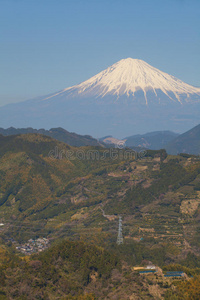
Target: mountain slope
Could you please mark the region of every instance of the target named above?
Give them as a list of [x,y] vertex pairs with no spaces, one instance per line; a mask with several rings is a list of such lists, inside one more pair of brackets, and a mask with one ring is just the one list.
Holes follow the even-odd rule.
[[0,108],[0,126],[6,128],[11,126],[18,127],[55,128],[59,126],[81,134],[89,134],[96,137],[100,137],[110,134],[119,138],[148,131],[167,130],[183,132],[200,122],[199,112],[200,106],[200,88],[193,87],[151,66],[143,61],[128,58],[120,61],[86,81],[58,92],[19,103],[11,104]]
[[190,130],[180,135],[166,145],[165,148],[169,154],[187,153],[188,154],[200,155],[200,124]]
[[173,132],[167,131],[157,131],[155,132],[147,133],[143,135],[136,135],[125,138],[125,143],[127,147],[135,147],[133,146],[148,148],[146,149],[158,150],[164,148],[164,147],[167,143],[171,141],[178,136],[180,135],[178,134]]
[[[27,299],[31,300],[40,299],[92,300],[117,299],[141,299],[141,294],[143,300],[153,299],[158,290],[161,296],[169,289],[165,286],[158,289],[156,279],[152,278],[149,280],[142,276],[129,265],[120,261],[119,256],[114,253],[96,245],[87,244],[82,241],[75,241],[64,240],[54,245],[44,253],[41,253],[29,256],[28,259],[22,259],[16,255],[11,254],[7,256],[2,267],[0,265],[0,290],[1,300],[16,300]],[[163,299],[163,296],[157,297],[156,295],[156,299]]]
[[106,136],[98,140],[108,146],[125,148],[126,147],[135,148],[139,149],[140,148],[144,148],[154,150],[158,150],[164,148],[164,146],[178,136],[179,134],[169,131],[155,131],[157,132],[152,132],[141,135],[139,134],[124,138],[120,140],[115,138],[111,136]]
[[146,92],[151,90],[156,98],[158,96],[156,90],[162,91],[167,97],[173,101],[179,101],[181,104],[181,99],[190,100],[190,94],[200,96],[200,89],[187,84],[180,80],[151,66],[142,60],[127,58],[120,61],[86,81],[82,83],[66,89],[56,94],[43,99],[46,100],[65,93],[71,93],[72,97],[75,93],[80,94],[85,97],[91,96],[96,97],[100,97],[102,98],[106,96],[113,95],[119,97],[123,95],[130,96],[134,96],[137,91],[142,90],[147,104],[148,102]]
[[[52,241],[64,237],[74,241],[78,239],[107,248],[118,249],[116,242],[118,226],[118,215],[122,216],[123,222],[124,245],[120,248],[122,257],[132,264],[140,264],[143,259],[150,260],[157,264],[179,262],[192,250],[195,254],[199,253],[200,185],[200,163],[198,159],[191,157],[189,161],[185,156],[170,157],[166,155],[166,151],[149,151],[138,154],[138,159],[127,154],[127,150],[109,149],[90,147],[74,148],[46,136],[34,134],[0,137],[0,223],[5,225],[0,226],[0,233],[1,239],[8,242],[12,240],[21,245],[31,239],[46,237]],[[100,157],[88,156],[92,153]],[[55,155],[57,148],[59,155]]]
[[102,144],[100,143],[95,139],[90,136],[86,135],[85,136],[79,135],[75,133],[71,133],[66,130],[62,128],[51,128],[50,130],[40,129],[39,130],[31,128],[15,128],[11,127],[7,129],[0,128],[0,134],[4,135],[4,136],[21,134],[34,133],[41,134],[52,137],[53,138],[66,143],[69,145],[78,147],[83,146],[102,146]]

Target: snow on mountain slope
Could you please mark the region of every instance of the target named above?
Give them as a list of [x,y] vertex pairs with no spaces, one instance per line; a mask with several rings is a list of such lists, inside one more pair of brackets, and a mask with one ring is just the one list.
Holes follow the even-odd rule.
[[142,90],[147,104],[148,102],[147,92],[152,91],[157,98],[157,90],[162,91],[170,100],[175,101],[182,102],[180,95],[184,96],[186,102],[189,101],[191,94],[200,96],[200,89],[187,84],[176,78],[153,67],[144,61],[138,59],[126,58],[128,59],[123,59],[109,67],[105,70],[85,81],[77,85],[70,87],[59,92],[42,100],[46,100],[62,94],[68,94],[72,97],[79,95],[86,97],[103,97],[111,95],[118,98],[123,95],[130,96],[134,96],[136,92]]
[[25,127],[44,128],[46,129],[60,127],[64,128],[72,132],[76,132],[80,134],[87,134],[97,137],[109,135],[115,136],[119,138],[149,131],[168,130],[176,132],[183,132],[191,128],[200,123],[200,89],[189,85],[153,67],[141,60],[128,58],[118,62],[91,78],[79,84],[49,95],[39,97],[22,102],[8,105],[0,108],[0,127],[6,128],[11,126],[21,128]]

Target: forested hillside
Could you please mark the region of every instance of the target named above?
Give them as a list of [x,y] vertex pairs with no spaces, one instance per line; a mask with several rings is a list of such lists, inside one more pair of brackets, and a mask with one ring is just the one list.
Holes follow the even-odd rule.
[[[128,293],[129,287],[129,280],[133,280],[135,284],[132,293],[143,299],[150,299],[148,294],[154,297],[147,281],[131,270],[133,266],[150,262],[162,268],[169,265],[179,265],[189,269],[188,276],[199,274],[200,262],[199,256],[200,252],[199,226],[200,212],[200,162],[198,157],[186,155],[170,156],[164,150],[143,152],[137,153],[128,149],[105,149],[101,147],[72,147],[46,136],[35,134],[26,134],[13,136],[0,137],[0,249],[3,258],[0,263],[5,271],[1,281],[6,283],[2,289],[2,299],[11,298],[21,299],[22,295],[33,295],[38,293],[38,299],[51,299],[47,297],[60,297],[64,291],[74,290],[70,297],[82,297],[87,292],[92,297],[103,299],[110,293],[114,283],[109,283],[109,278],[119,271],[118,286],[113,294],[122,295],[121,285],[123,286],[123,292]],[[71,270],[70,264],[65,267],[63,255],[55,243],[61,243],[63,251],[66,253],[65,247],[71,247],[77,243],[76,249],[81,249],[79,253],[85,263],[73,261],[74,265]],[[124,240],[122,245],[117,246],[118,216],[122,217],[122,232]],[[96,253],[93,260],[97,264],[91,266],[91,261],[83,255],[88,251],[88,247]],[[45,273],[48,278],[41,282],[42,279],[34,279],[35,274],[32,268],[41,274]],[[43,270],[45,264],[35,263],[31,266],[28,261],[44,261],[55,269],[48,268]],[[104,294],[98,294],[99,286],[112,284]],[[24,283],[21,292],[17,287],[15,296],[15,284],[20,281]],[[107,258],[110,262],[110,269],[103,268]],[[54,269],[59,270],[60,277],[54,279]],[[166,297],[170,297],[171,285],[168,284]],[[46,250],[40,254],[34,254],[38,249]],[[42,243],[48,239],[48,246],[43,247]],[[100,265],[96,256],[103,256]],[[161,286],[160,296],[166,293]],[[39,248],[34,248],[31,243],[37,243]],[[58,283],[57,293],[53,288]],[[180,289],[191,289],[189,285]],[[125,276],[126,267],[129,275]],[[194,279],[195,286],[199,279]],[[153,281],[152,286],[159,284]],[[86,245],[95,245],[97,250],[91,246]],[[36,282],[34,288],[31,282]],[[124,279],[127,284],[122,285]],[[94,280],[98,284],[95,288]],[[84,288],[89,285],[89,289]],[[177,293],[182,293],[177,289]]]

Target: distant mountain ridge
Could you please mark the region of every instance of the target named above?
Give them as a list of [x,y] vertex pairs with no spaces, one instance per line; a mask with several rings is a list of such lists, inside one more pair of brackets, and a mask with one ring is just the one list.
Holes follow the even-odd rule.
[[134,135],[129,137],[124,138],[120,140],[115,138],[111,136],[107,136],[100,139],[100,141],[101,141],[108,145],[113,144],[113,145],[117,145],[125,147],[136,147],[149,149],[154,150],[158,150],[164,148],[167,143],[168,143],[178,136],[180,134],[169,131],[156,131],[154,132],[150,132],[150,133]]
[[180,134],[169,131],[157,131],[153,132],[147,133],[143,135],[136,135],[128,137],[124,139],[125,141],[126,146],[129,147],[135,146],[142,147],[153,150],[158,150],[164,148],[167,143],[171,141],[179,135]]
[[49,128],[62,127],[80,134],[88,133],[93,136],[99,137],[104,136],[109,132],[112,136],[122,137],[149,131],[156,131],[157,129],[183,132],[199,123],[200,119],[199,113],[200,109],[200,88],[194,87],[166,73],[161,71],[141,60],[137,59],[128,58],[123,59],[82,83],[64,89],[60,91],[23,102],[7,105],[0,108],[0,126],[5,128],[10,126],[23,128],[24,127]]
[[159,131],[151,132],[144,134],[139,134],[120,139],[115,138],[110,135],[103,137],[98,140],[88,135],[81,135],[74,133],[69,132],[62,128],[51,128],[50,130],[40,129],[39,130],[31,128],[17,128],[11,127],[6,129],[0,128],[0,135],[7,136],[15,135],[28,134],[34,133],[48,136],[66,144],[77,147],[88,146],[112,147],[121,149],[126,147],[131,148],[137,151],[141,149],[158,150],[162,149],[166,149],[167,153],[175,155],[182,153],[197,155],[200,155],[200,124],[190,130],[182,134],[175,133],[170,131]]
[[62,128],[51,128],[50,130],[40,129],[39,130],[31,128],[17,128],[11,127],[7,129],[0,128],[0,134],[4,135],[5,136],[21,134],[35,133],[49,136],[55,139],[68,144],[71,146],[77,146],[75,147],[86,146],[102,146],[103,144],[99,142],[98,141],[98,140],[88,135],[79,135],[75,133],[68,132],[68,131]]
[[34,133],[49,136],[57,140],[65,143],[71,146],[81,147],[82,146],[93,146],[114,147],[123,148],[127,147],[134,148],[144,148],[154,150],[158,150],[162,148],[169,142],[179,135],[179,134],[173,132],[167,131],[160,131],[152,132],[141,135],[136,135],[124,138],[125,139],[118,139],[113,137],[109,135],[102,138],[98,140],[88,135],[79,135],[75,133],[68,132],[68,131],[62,128],[51,128],[50,130],[40,129],[39,130],[31,128],[17,128],[11,127],[6,129],[0,128],[0,134],[6,136],[13,135]]
[[170,154],[174,154],[175,155],[181,153],[185,153],[189,154],[200,155],[200,124],[198,125],[186,132],[180,135],[170,142],[165,146],[166,151]]

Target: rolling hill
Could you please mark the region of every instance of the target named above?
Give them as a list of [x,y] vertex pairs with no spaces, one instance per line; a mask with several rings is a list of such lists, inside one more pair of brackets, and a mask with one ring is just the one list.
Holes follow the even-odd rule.
[[[71,297],[75,300],[84,297],[84,293],[89,294],[87,299],[105,299],[105,296],[127,298],[131,296],[148,299],[149,295],[155,298],[155,292],[149,286],[158,287],[160,280],[142,278],[138,273],[133,271],[132,266],[151,262],[161,267],[172,264],[179,264],[191,274],[197,274],[200,267],[200,242],[199,238],[200,200],[200,162],[198,157],[181,155],[177,156],[167,155],[165,150],[138,152],[122,149],[107,149],[100,147],[73,147],[41,134],[21,134],[23,135],[0,136],[0,298],[20,299],[24,295],[29,295],[29,299],[55,297]],[[50,248],[39,254],[25,255],[18,250],[23,244],[39,238],[47,238],[50,242]],[[118,216],[122,216],[122,231],[124,244],[117,246]],[[160,296],[171,288],[160,283]],[[74,294],[69,294],[72,289]]]
[[[130,242],[145,237],[150,237],[159,239],[159,245],[166,240],[172,244],[179,239],[180,243],[176,250],[183,249],[185,240],[195,248],[199,243],[196,234],[198,227],[199,210],[198,208],[200,187],[199,183],[200,161],[194,157],[189,158],[182,156],[173,157],[167,155],[165,150],[141,152],[137,153],[127,149],[107,149],[100,147],[73,147],[55,140],[50,137],[36,134],[26,134],[17,136],[0,136],[0,222],[4,224],[0,229],[6,239],[10,237],[20,242],[40,236],[48,237],[54,239],[60,237],[83,237],[90,240],[94,239],[95,243],[109,247],[111,242],[116,242],[118,224],[118,215],[123,216],[123,221],[126,228],[126,240]],[[189,230],[193,225],[193,233]]]

